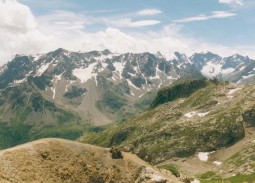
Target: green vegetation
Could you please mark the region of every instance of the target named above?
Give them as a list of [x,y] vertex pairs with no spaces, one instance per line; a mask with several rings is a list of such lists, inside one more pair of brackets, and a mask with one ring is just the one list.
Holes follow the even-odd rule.
[[75,86],[72,86],[71,90],[68,91],[64,93],[64,97],[71,99],[78,97],[87,92],[87,89],[85,88],[79,88]]
[[146,82],[145,80],[142,76],[139,76],[131,78],[131,81],[136,87],[141,88],[143,84],[147,83]]
[[178,167],[176,165],[172,164],[167,164],[169,165],[164,165],[159,167],[167,170],[171,172],[174,176],[179,177],[180,177],[180,173]]
[[168,102],[173,101],[179,98],[187,97],[189,96],[196,91],[207,86],[208,85],[208,81],[205,79],[196,79],[198,80],[183,81],[162,89],[159,91],[156,97],[151,106],[152,108],[157,107],[157,106]]
[[[11,147],[16,145],[40,138],[49,137],[58,137],[70,139],[75,139],[79,137],[83,134],[84,129],[90,127],[89,123],[85,121],[81,123],[81,117],[77,114],[57,106],[52,102],[45,99],[37,90],[31,83],[26,83],[15,87],[11,87],[5,90],[1,91],[0,100],[3,100],[4,102],[0,108],[2,119],[0,122],[0,149]],[[11,112],[11,116],[7,115]]]
[[6,123],[0,122],[0,149],[3,149],[15,146],[19,144],[24,143],[30,141],[29,133],[32,127],[33,126],[22,124],[16,123],[12,123],[9,125]]
[[[166,100],[163,105],[157,104],[158,106],[154,108],[150,108],[139,115],[117,126],[99,133],[88,133],[79,139],[81,142],[93,144],[105,147],[117,146],[130,151],[136,154],[141,158],[151,163],[156,164],[175,157],[188,157],[194,155],[198,150],[204,152],[209,152],[217,150],[218,148],[230,146],[244,137],[244,130],[243,123],[240,119],[242,112],[241,108],[238,102],[225,106],[221,109],[221,105],[214,105],[223,100],[230,100],[224,95],[218,95],[225,91],[226,84],[218,82],[203,79],[191,81],[181,82],[183,84],[177,84],[172,87],[169,87],[170,91],[174,90],[176,95],[168,94],[169,89],[158,93],[157,97]],[[185,98],[181,98],[177,91],[182,91],[189,90],[190,86],[194,91]],[[124,114],[126,106],[119,111],[123,112],[118,118],[125,120],[125,115],[133,116],[129,109]],[[195,110],[197,113],[206,114],[203,116],[195,115],[189,118],[184,114]],[[133,110],[137,110],[144,105],[139,105],[140,101],[137,108],[132,105]],[[146,103],[148,104],[150,100],[148,99]],[[178,86],[176,90],[174,86]],[[169,97],[172,101],[168,101]],[[159,96],[161,92],[162,97]]]
[[45,90],[46,86],[51,86],[51,82],[52,78],[51,76],[46,74],[42,74],[41,76],[35,77],[29,76],[28,78],[28,82],[31,82],[32,83],[37,87],[42,90]]
[[77,125],[67,124],[69,125],[54,126],[56,127],[52,126],[46,127],[41,130],[40,131],[35,133],[36,132],[31,133],[31,137],[30,138],[34,140],[38,139],[51,137],[56,138],[61,138],[74,140],[81,136],[82,135],[84,131],[84,127]]
[[199,176],[200,179],[208,179],[215,180],[219,180],[222,178],[218,175],[217,174],[217,173],[213,171],[210,171],[206,172]]
[[252,174],[248,175],[239,175],[224,179],[219,179],[221,178],[214,180],[206,180],[200,179],[200,182],[203,183],[245,183],[243,182],[248,183],[254,183],[255,178],[255,174]]
[[102,110],[105,108],[109,109],[111,113],[112,112],[115,112],[119,110],[122,107],[128,104],[128,100],[123,97],[112,91],[105,91],[102,96],[102,99],[98,101],[97,102],[97,107]]
[[130,104],[126,106],[124,106],[118,111],[116,115],[116,119],[117,123],[122,123],[129,119],[130,119],[143,112],[149,108],[151,104],[157,93],[156,91],[152,91],[145,94],[145,95],[138,99],[133,103]]
[[254,161],[255,161],[255,155],[254,153],[251,157],[251,160]]
[[21,144],[34,140],[51,137],[56,138],[62,138],[74,140],[80,137],[83,133],[85,129],[85,127],[80,125],[74,124],[68,124],[57,126],[46,126],[40,130],[36,130],[32,125],[28,125],[20,123],[13,122],[10,124],[0,122],[0,150],[8,148]]

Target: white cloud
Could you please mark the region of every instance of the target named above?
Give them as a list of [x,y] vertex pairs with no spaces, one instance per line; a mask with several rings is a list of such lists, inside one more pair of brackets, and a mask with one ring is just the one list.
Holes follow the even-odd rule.
[[45,25],[51,26],[52,29],[59,29],[80,30],[84,29],[86,25],[91,23],[89,19],[90,18],[85,17],[82,15],[76,14],[71,12],[63,11],[56,11],[44,16],[38,17],[38,21],[40,25],[47,26]]
[[142,16],[146,16],[157,15],[162,13],[162,11],[158,9],[145,9],[140,11],[139,12],[138,10],[137,15]]
[[138,27],[151,26],[156,25],[161,23],[160,21],[156,20],[148,20],[132,21],[131,19],[127,18],[125,19],[112,20],[110,19],[103,19],[104,23],[108,25],[108,26],[115,27]]
[[1,0],[0,3],[0,28],[1,30],[10,31],[26,32],[35,28],[36,27],[36,23],[33,16],[32,15],[30,10],[28,7],[16,2],[16,0],[10,0],[4,1],[6,0]]
[[37,29],[37,25],[36,20],[28,7],[23,5],[19,3],[15,0],[0,0],[0,43],[1,41],[0,50],[0,65],[6,62],[16,53],[22,53],[27,54],[31,52],[36,52],[41,51],[41,45],[45,44],[45,42],[48,38]]
[[244,5],[244,0],[219,0],[219,3],[231,5],[237,5],[241,6]]
[[[228,48],[220,45],[210,44],[200,40],[184,36],[180,32],[182,26],[174,24],[165,27],[160,31],[151,31],[126,33],[118,29],[109,27],[103,31],[93,32],[93,33],[86,31],[86,26],[91,23],[91,19],[74,13],[62,12],[53,12],[53,14],[42,17],[34,17],[29,8],[15,1],[0,1],[0,19],[3,20],[0,25],[0,55],[0,64],[6,63],[9,60],[17,53],[22,54],[32,54],[48,52],[56,49],[60,47],[74,51],[85,51],[109,49],[114,52],[124,53],[127,52],[143,52],[148,51],[154,53],[160,51],[164,54],[171,52],[178,51],[190,54],[197,51],[205,51],[209,50],[222,55],[229,55],[233,53],[248,54],[255,57],[255,46],[239,47],[241,46]],[[136,26],[143,26],[156,23],[158,23],[153,21],[145,21],[132,22],[131,20],[127,19],[125,24]],[[215,12],[214,16],[221,16],[223,14]],[[22,16],[18,13],[22,12]]]
[[237,14],[232,12],[226,11],[215,11],[210,15],[201,15],[190,17],[185,18],[177,20],[172,21],[175,23],[185,23],[197,21],[203,21],[213,19],[227,18],[232,17],[237,15]]

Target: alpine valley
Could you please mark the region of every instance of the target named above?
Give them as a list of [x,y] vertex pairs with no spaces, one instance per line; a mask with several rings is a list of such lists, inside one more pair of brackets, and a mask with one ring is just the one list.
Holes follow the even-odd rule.
[[[40,158],[49,165],[49,161],[58,162],[56,152],[67,151],[74,161],[79,157],[90,159],[93,164],[98,157],[104,169],[110,162],[115,172],[116,164],[107,153],[126,151],[121,161],[129,165],[119,167],[119,174],[111,174],[117,183],[123,181],[119,176],[126,177],[132,182],[227,182],[250,182],[255,180],[255,91],[255,61],[246,56],[238,55],[223,57],[210,52],[204,53],[195,53],[191,56],[176,52],[163,55],[159,52],[155,54],[149,53],[127,53],[123,54],[113,53],[108,50],[85,52],[72,52],[62,48],[46,54],[30,55],[18,55],[0,69],[0,149],[4,149],[28,142],[28,144],[0,152],[0,162],[7,163],[9,157],[13,158],[17,153],[22,154],[22,163],[29,163],[29,156]],[[0,169],[0,180],[19,182],[33,180],[22,174],[16,177],[6,174],[12,170]],[[81,179],[74,176],[66,164],[68,168],[63,170],[60,177],[49,177],[49,180],[62,182]],[[48,137],[67,139],[105,147],[101,148],[61,139],[45,139],[33,142],[30,141]],[[105,182],[112,180],[102,169],[102,176],[97,177],[97,182]],[[92,179],[96,171],[86,167],[91,176],[86,179]],[[38,171],[38,181],[44,181],[42,172]],[[80,171],[82,167],[68,162],[76,169]],[[89,154],[82,154],[83,149],[89,149]],[[56,148],[56,143],[61,144],[60,149]],[[151,166],[143,161],[151,162]],[[134,166],[135,170],[127,169]],[[68,155],[61,154],[64,158]],[[10,160],[15,162],[15,158]]]

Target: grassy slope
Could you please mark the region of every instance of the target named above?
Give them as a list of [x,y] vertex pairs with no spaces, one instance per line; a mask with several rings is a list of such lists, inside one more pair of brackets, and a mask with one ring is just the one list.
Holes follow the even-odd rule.
[[[225,147],[230,145],[241,139],[244,135],[243,123],[239,120],[241,116],[242,110],[241,104],[243,103],[244,97],[237,100],[232,100],[226,95],[229,85],[222,83],[208,82],[207,88],[198,89],[188,97],[183,99],[176,97],[174,101],[166,103],[155,108],[145,112],[141,115],[131,120],[112,129],[107,130],[99,134],[93,133],[88,134],[78,140],[83,142],[95,144],[106,147],[115,146],[119,146],[127,150],[132,151],[137,154],[142,158],[153,163],[158,163],[173,157],[184,157],[193,155],[198,151],[212,151],[221,147]],[[209,114],[203,117],[195,116],[191,118],[184,117],[184,114],[192,111],[196,111],[202,113],[209,112]]]
[[83,132],[85,128],[83,123],[80,123],[81,119],[78,115],[73,112],[63,109],[57,106],[52,102],[45,99],[32,85],[28,84],[23,84],[16,87],[9,88],[1,92],[0,100],[4,101],[0,106],[1,117],[0,124],[0,149],[2,149],[10,147],[29,141],[46,137],[60,137],[70,139],[75,139],[79,137]]

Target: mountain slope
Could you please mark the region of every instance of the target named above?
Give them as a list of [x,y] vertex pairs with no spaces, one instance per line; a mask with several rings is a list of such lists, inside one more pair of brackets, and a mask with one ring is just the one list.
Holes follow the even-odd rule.
[[[200,89],[198,88],[189,96],[181,96],[177,97],[173,100],[166,101],[162,104],[149,110],[129,121],[112,129],[107,130],[99,134],[91,133],[79,139],[82,142],[95,144],[106,147],[117,146],[137,154],[142,158],[156,164],[175,157],[188,157],[193,155],[197,152],[210,152],[223,147],[227,147],[237,142],[243,138],[245,134],[243,123],[251,123],[241,115],[254,108],[252,100],[255,88],[252,86],[235,86],[230,84],[213,81],[207,81],[207,86]],[[190,90],[185,82],[179,84],[179,88]],[[166,96],[160,92],[157,94]],[[168,89],[173,90],[174,86]]]
[[100,148],[95,146],[82,144],[76,142],[59,139],[43,139],[41,140],[29,143],[9,149],[0,152],[0,162],[2,166],[0,168],[0,182],[6,183],[15,182],[67,182],[71,183],[86,182],[100,183],[107,182],[138,182],[155,183],[180,182],[169,174],[160,172],[158,169],[154,168],[134,155],[127,153],[122,153],[122,157],[113,157],[113,153],[108,149]]

